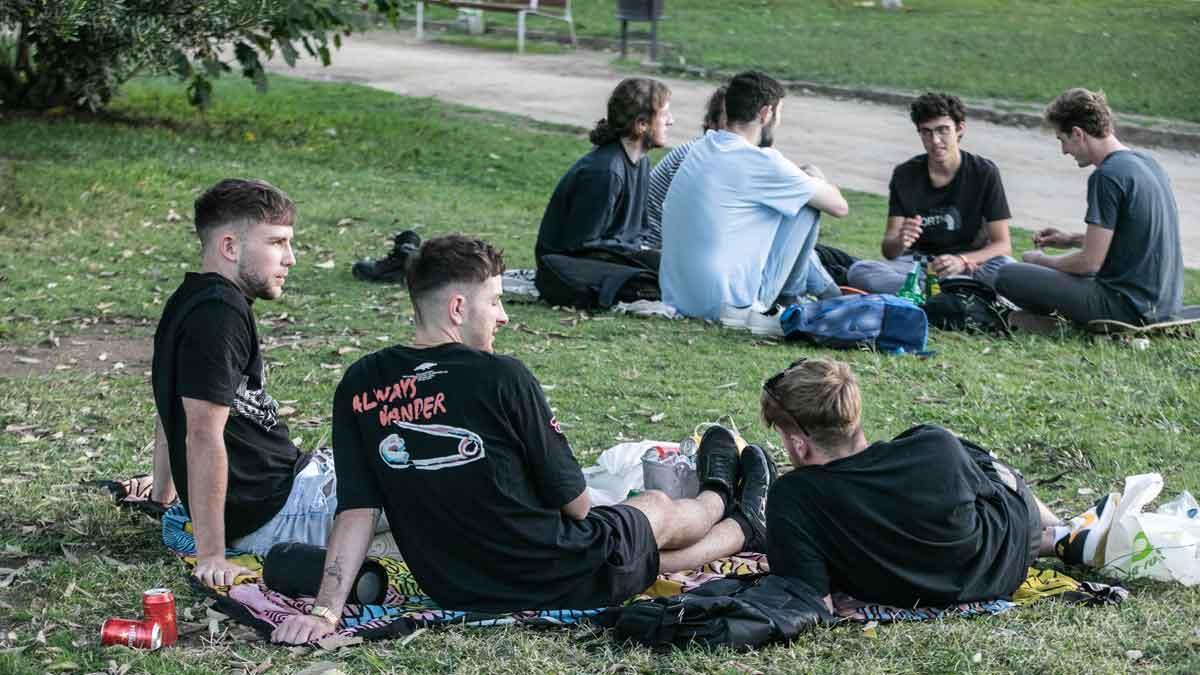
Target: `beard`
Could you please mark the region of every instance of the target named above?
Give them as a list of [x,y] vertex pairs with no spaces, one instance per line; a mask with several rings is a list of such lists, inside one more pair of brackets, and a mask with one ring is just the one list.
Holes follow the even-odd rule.
[[259,299],[272,300],[280,296],[281,290],[273,286],[273,278],[266,278],[250,270],[239,260],[237,272],[239,284],[247,296],[252,299]]
[[777,113],[773,112],[770,120],[763,126],[759,144],[759,148],[768,148],[772,147],[775,139],[775,132],[777,125]]

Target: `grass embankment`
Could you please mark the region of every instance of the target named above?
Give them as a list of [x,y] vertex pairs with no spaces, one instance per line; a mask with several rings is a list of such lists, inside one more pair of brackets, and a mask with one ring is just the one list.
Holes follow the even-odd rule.
[[[904,11],[889,11],[853,0],[798,1],[794,0],[667,0],[658,38],[672,47],[663,61],[726,70],[760,67],[778,77],[835,84],[875,86],[911,90],[944,89],[965,97],[1003,99],[1044,104],[1069,87],[1103,88],[1117,111],[1200,122],[1195,79],[1200,67],[1200,3],[1171,0],[1124,2],[1117,0],[1070,0],[1049,3],[1036,0],[904,0]],[[613,0],[573,0],[578,34],[615,39],[620,34]],[[532,29],[566,32],[564,23],[533,17],[527,23]],[[471,41],[515,50],[513,37]],[[485,15],[489,24],[512,25],[516,20],[499,12]],[[428,17],[444,19],[455,16],[452,10],[428,8]],[[649,31],[649,23],[633,23],[632,29]]]
[[[1200,657],[1188,640],[1200,622],[1200,592],[1170,585],[1135,582],[1133,597],[1118,609],[1077,609],[1048,603],[995,618],[880,627],[876,640],[852,625],[817,632],[790,646],[749,654],[682,652],[665,655],[577,639],[579,633],[452,629],[428,631],[404,647],[396,641],[306,657],[227,633],[210,640],[204,627],[177,647],[152,654],[97,647],[97,633],[104,617],[135,615],[141,589],[165,585],[175,589],[183,621],[204,623],[204,613],[149,519],[119,510],[80,481],[146,472],[152,424],[147,345],[164,300],[198,259],[189,208],[198,191],[227,175],[262,176],[283,187],[299,202],[298,259],[281,300],[255,306],[268,351],[271,393],[293,409],[289,422],[305,450],[329,438],[329,402],[342,369],[367,351],[411,337],[410,306],[402,289],[357,283],[349,273],[353,258],[386,252],[391,232],[414,227],[425,237],[456,230],[484,236],[507,249],[510,266],[529,266],[540,212],[559,175],[588,146],[582,134],[501,115],[450,107],[361,88],[276,79],[265,98],[231,78],[221,82],[216,107],[203,118],[187,109],[176,83],[144,81],[131,84],[115,108],[126,122],[9,119],[0,128],[0,359],[11,369],[34,357],[36,374],[0,378],[0,566],[21,571],[0,589],[0,672],[90,672],[131,666],[131,672],[248,672],[271,659],[269,672],[291,672],[318,658],[337,661],[346,672],[668,672],[1121,671],[1140,666],[1194,672]],[[935,331],[931,360],[856,352],[834,354],[853,363],[863,385],[869,436],[883,439],[921,421],[941,422],[995,450],[1038,481],[1063,476],[1037,490],[1063,514],[1076,512],[1128,474],[1161,470],[1170,491],[1200,491],[1195,439],[1200,432],[1200,342],[1157,338],[1146,351],[1080,336],[1000,340]],[[512,304],[497,348],[523,359],[540,378],[583,463],[621,438],[679,439],[698,422],[729,414],[755,442],[774,440],[754,421],[760,381],[801,354],[831,354],[809,347],[762,342],[693,321],[674,322],[561,312],[540,305]],[[822,238],[861,255],[874,254],[884,218],[884,199],[855,194],[850,218],[828,223]],[[1187,299],[1200,302],[1200,274],[1189,272]],[[36,345],[54,334],[60,346],[46,351]],[[76,364],[55,355],[80,347]],[[1029,246],[1027,233],[1017,232],[1018,248]],[[1144,653],[1131,663],[1127,649]]]

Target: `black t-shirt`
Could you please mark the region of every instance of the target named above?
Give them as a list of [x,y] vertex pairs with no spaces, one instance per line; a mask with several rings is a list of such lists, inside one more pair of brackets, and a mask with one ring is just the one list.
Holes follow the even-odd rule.
[[598,575],[612,548],[604,524],[592,517],[577,522],[559,511],[587,488],[583,474],[534,376],[517,359],[481,352],[456,343],[421,349],[396,346],[365,356],[347,371],[334,396],[333,440],[338,478],[338,510],[383,507],[402,555],[422,588],[444,608],[496,612],[555,608],[547,606]]
[[1121,150],[1109,154],[1089,177],[1086,223],[1113,230],[1109,251],[1095,278],[1099,283],[1122,294],[1147,322],[1166,320],[1181,309],[1184,281],[1184,268],[1182,259],[1178,209],[1169,178],[1161,166],[1149,155],[1140,151]]
[[927,154],[919,155],[897,166],[894,170],[889,187],[889,217],[913,217],[920,215],[923,220],[923,233],[911,248],[915,252],[932,255],[978,250],[989,243],[987,223],[1011,218],[998,167],[990,160],[961,150],[961,165],[952,181],[939,189],[929,179]]
[[181,501],[188,507],[187,422],[182,403],[182,397],[202,400],[231,408],[224,432],[228,461],[228,480],[224,515],[227,543],[253,532],[273,517],[283,506],[290,492],[295,472],[305,456],[289,440],[288,427],[277,417],[278,404],[265,390],[265,374],[254,317],[247,299],[231,282],[216,273],[188,273],[180,286],[167,301],[155,335],[152,381],[157,411],[162,421],[169,447],[172,476]]
[[630,161],[620,140],[593,149],[577,161],[559,181],[545,210],[539,230],[535,252],[538,259],[547,254],[573,254],[592,249],[627,251],[638,251],[645,226],[647,193],[650,169],[649,157],[642,157],[636,165]]
[[860,453],[819,466],[804,466],[780,477],[770,490],[767,507],[769,560],[772,572],[805,580],[821,595],[841,590],[862,601],[907,607],[943,605],[1009,596],[1025,578],[1029,552],[1028,511],[1021,497],[985,475],[972,453],[950,432],[935,426],[919,426],[888,442],[877,442]]

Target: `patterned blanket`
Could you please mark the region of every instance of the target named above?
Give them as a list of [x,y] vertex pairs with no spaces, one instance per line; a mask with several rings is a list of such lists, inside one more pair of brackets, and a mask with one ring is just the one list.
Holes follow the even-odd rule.
[[[339,633],[345,638],[384,639],[406,636],[421,628],[453,624],[472,626],[524,625],[538,627],[567,626],[581,623],[607,609],[526,611],[509,614],[493,614],[443,609],[423,592],[404,562],[390,557],[373,557],[387,570],[389,587],[382,605],[346,605]],[[1056,571],[1031,568],[1027,580],[1014,595],[1014,601],[1000,599],[941,607],[900,608],[861,602],[843,594],[834,594],[835,613],[841,620],[860,622],[924,621],[956,616],[996,615],[1041,599],[1058,596],[1073,602],[1104,605],[1124,599],[1124,589],[1077,581]],[[292,598],[268,589],[261,580],[262,559],[256,555],[232,549],[226,552],[231,560],[253,572],[238,578],[232,586],[209,588],[192,579],[194,589],[215,599],[215,609],[258,631],[265,638],[290,615],[305,613],[315,604],[312,597]],[[770,572],[766,556],[755,553],[745,553],[711,562],[700,569],[663,575],[637,599],[674,595],[691,590],[713,579]],[[195,546],[190,520],[182,506],[176,503],[162,515],[162,541],[191,569],[195,564]],[[145,497],[123,495],[116,489],[119,504],[140,508]],[[117,481],[113,485],[128,487],[128,481]]]

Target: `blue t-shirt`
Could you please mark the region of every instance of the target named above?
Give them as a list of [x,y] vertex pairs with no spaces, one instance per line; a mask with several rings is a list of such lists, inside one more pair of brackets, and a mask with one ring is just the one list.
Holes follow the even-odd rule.
[[797,216],[814,194],[818,182],[773,148],[757,148],[730,131],[710,132],[693,144],[672,182],[663,206],[663,247],[659,278],[664,301],[685,315],[717,320],[722,303],[749,307],[756,299],[771,247],[781,225]]
[[1147,322],[1167,320],[1182,307],[1183,272],[1178,211],[1170,180],[1160,165],[1150,156],[1139,151],[1121,150],[1109,154],[1089,177],[1086,223],[1113,230],[1110,247],[1096,278],[1098,283],[1121,294]]

